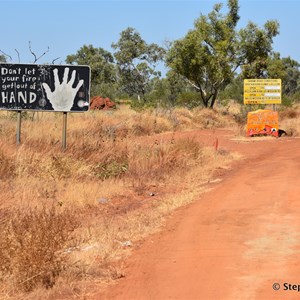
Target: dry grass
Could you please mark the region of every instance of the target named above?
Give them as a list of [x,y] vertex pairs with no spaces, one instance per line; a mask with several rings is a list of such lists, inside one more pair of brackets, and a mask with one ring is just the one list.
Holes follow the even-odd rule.
[[21,290],[28,292],[40,285],[46,288],[52,287],[55,283],[56,279],[66,266],[67,262],[64,252],[67,247],[74,246],[74,238],[72,234],[78,225],[78,221],[76,221],[75,214],[69,211],[58,212],[56,207],[52,206],[51,208],[31,209],[25,212],[20,210],[2,212],[2,218],[0,228],[0,237],[1,241],[0,256],[1,268],[0,270],[1,278],[5,278],[5,282],[9,282],[10,293]]
[[[118,260],[127,254],[130,246],[158,229],[164,221],[164,217],[178,207],[194,200],[203,189],[203,185],[213,176],[215,170],[229,163],[233,158],[230,154],[210,148],[206,148],[194,138],[175,140],[170,133],[175,130],[227,126],[232,123],[227,116],[218,118],[218,112],[178,109],[170,111],[148,111],[139,113],[126,109],[121,111],[107,112],[94,112],[70,115],[68,126],[68,148],[65,152],[61,151],[60,139],[61,131],[61,115],[46,113],[41,114],[33,121],[29,119],[22,122],[22,145],[17,148],[14,142],[15,136],[15,119],[6,113],[0,113],[0,219],[1,239],[0,262],[1,268],[0,299],[63,299],[83,297],[88,282],[103,282],[123,276],[122,269]],[[164,138],[156,134],[170,132]],[[209,119],[209,124],[202,120]]]
[[[101,284],[123,276],[122,260],[139,241],[159,229],[171,211],[197,199],[212,177],[224,172],[235,156],[220,149],[216,151],[212,144],[207,149],[195,138],[174,139],[173,131],[223,127],[235,128],[243,136],[244,125],[240,107],[230,102],[228,107],[215,110],[183,109],[146,111],[138,113],[127,108],[111,112],[94,112],[68,115],[68,148],[64,153],[61,149],[61,114],[39,113],[33,121],[28,118],[22,122],[22,146],[15,147],[15,119],[11,113],[0,112],[0,238],[2,242],[0,248],[0,299],[8,300],[17,299],[82,299]],[[280,113],[280,127],[293,135],[300,133],[299,108],[295,107]],[[238,126],[234,120],[241,121]]]
[[299,116],[300,112],[299,108],[295,107],[290,107],[283,110],[280,110],[279,113],[279,117],[281,120],[292,119],[297,118]]
[[299,136],[300,134],[300,122],[299,118],[300,114],[300,106],[298,105],[294,105],[293,107],[283,110],[279,111],[279,127],[284,130],[286,131],[289,136]]
[[216,128],[229,127],[233,125],[235,123],[231,117],[220,113],[217,111],[209,109],[195,109],[195,111],[193,115],[193,122],[198,125],[199,128]]
[[187,172],[189,169],[191,164],[195,164],[201,155],[201,145],[192,139],[186,139],[184,140],[171,141],[168,143],[164,143],[156,141],[153,145],[135,145],[130,153],[129,160],[129,165],[126,177],[130,179],[132,185],[140,195],[148,185],[154,184],[158,181],[163,182],[169,177],[173,175],[176,172],[183,170]]

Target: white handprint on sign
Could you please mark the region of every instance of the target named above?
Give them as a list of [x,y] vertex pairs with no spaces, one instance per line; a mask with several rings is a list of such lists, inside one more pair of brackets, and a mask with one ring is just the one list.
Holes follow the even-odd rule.
[[54,79],[54,89],[52,92],[48,84],[44,83],[42,85],[46,93],[48,99],[52,105],[53,109],[57,111],[70,111],[72,107],[77,93],[80,88],[83,84],[83,80],[79,81],[76,87],[72,87],[75,81],[76,72],[74,69],[71,76],[71,78],[68,83],[69,68],[67,67],[64,71],[64,75],[61,83],[58,76],[58,69],[53,69]]

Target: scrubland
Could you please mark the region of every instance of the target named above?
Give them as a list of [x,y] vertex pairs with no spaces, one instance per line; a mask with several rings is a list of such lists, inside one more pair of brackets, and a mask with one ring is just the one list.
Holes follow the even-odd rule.
[[[216,169],[227,168],[236,156],[213,145],[205,145],[191,135],[184,138],[174,138],[175,132],[209,128],[236,128],[237,133],[242,126],[240,107],[232,104],[219,110],[194,109],[152,110],[136,112],[125,106],[113,111],[93,111],[83,114],[68,114],[67,150],[63,151],[61,147],[62,115],[58,113],[25,113],[22,122],[22,143],[18,147],[15,143],[16,120],[13,112],[0,112],[0,299],[89,299],[89,294],[113,280],[124,276],[122,261],[139,242],[162,227],[167,216],[176,208],[194,201],[206,187],[206,183],[214,177]],[[299,134],[299,108],[279,112],[288,132],[295,135]]]
[[280,126],[279,127],[285,130],[289,136],[293,136],[298,137],[300,134],[300,117],[299,119],[300,113],[300,106],[298,105],[293,105],[295,106],[291,107],[279,111],[279,122]]

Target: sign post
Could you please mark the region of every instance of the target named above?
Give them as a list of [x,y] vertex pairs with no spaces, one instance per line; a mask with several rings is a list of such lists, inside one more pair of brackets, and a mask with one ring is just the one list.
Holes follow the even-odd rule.
[[259,110],[252,112],[248,112],[247,123],[247,136],[262,135],[269,135],[278,136],[278,114],[276,111],[276,104],[281,104],[281,79],[244,79],[244,104],[273,104],[273,110]]
[[63,122],[62,139],[62,149],[65,150],[66,150],[67,146],[67,112],[63,112]]
[[17,124],[16,137],[16,141],[17,145],[20,145],[21,141],[21,111],[19,111],[21,110],[17,111]]
[[21,111],[25,110],[32,111],[36,111],[63,112],[63,126],[62,147],[66,150],[67,112],[85,112],[89,110],[90,100],[90,66],[58,65],[46,65],[24,64],[12,64],[0,63],[0,110],[14,110],[18,112],[17,117],[17,144],[20,144],[21,138]]

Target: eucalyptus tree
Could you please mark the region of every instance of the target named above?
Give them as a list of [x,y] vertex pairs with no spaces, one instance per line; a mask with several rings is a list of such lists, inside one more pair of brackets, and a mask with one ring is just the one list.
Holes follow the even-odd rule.
[[294,94],[300,90],[300,64],[295,60],[290,57],[281,58],[279,52],[275,52],[268,58],[267,71],[267,76],[271,78],[278,78],[282,79],[282,90],[283,94],[290,96]]
[[114,56],[117,62],[118,70],[119,87],[121,87],[123,92],[127,93],[130,96],[134,96],[141,100],[144,104],[146,100],[145,95],[149,90],[152,79],[161,77],[161,73],[157,69],[158,64],[162,61],[165,52],[163,48],[154,43],[148,44],[144,41],[139,33],[133,28],[129,27],[121,32],[119,40],[111,45],[115,51]]
[[101,47],[97,48],[91,45],[84,45],[78,50],[76,54],[70,55],[67,56],[66,61],[67,63],[81,65],[89,65],[91,68],[91,91],[93,95],[97,94],[106,97],[112,97],[116,88],[116,70],[113,55],[108,51],[102,48]]
[[272,49],[273,37],[277,35],[279,26],[278,21],[267,21],[262,30],[251,22],[244,28],[238,31],[236,27],[240,18],[238,0],[228,0],[228,13],[222,14],[222,4],[215,4],[212,11],[207,15],[202,15],[194,22],[194,28],[187,33],[183,38],[175,41],[166,56],[166,64],[175,72],[179,74],[192,86],[199,92],[204,106],[213,108],[219,92],[225,88],[234,78],[237,70],[242,69],[245,77],[250,76],[249,70],[254,70],[259,71],[267,66],[258,64],[266,58]]
[[270,20],[265,23],[264,28],[260,28],[255,24],[253,22],[249,22],[247,26],[239,31],[239,37],[238,41],[240,46],[241,65],[242,71],[242,78],[264,78],[266,77],[269,58],[272,54],[272,47],[273,39],[279,32],[279,22]]

